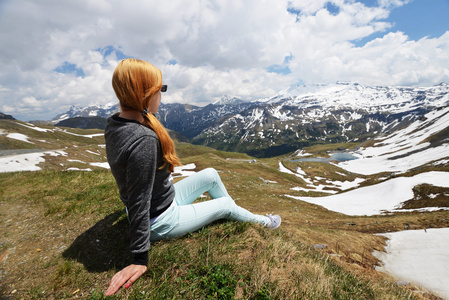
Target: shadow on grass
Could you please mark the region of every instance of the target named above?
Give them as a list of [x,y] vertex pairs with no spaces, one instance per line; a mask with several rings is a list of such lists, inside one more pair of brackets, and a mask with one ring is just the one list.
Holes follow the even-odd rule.
[[124,210],[119,210],[107,216],[78,237],[67,250],[63,252],[62,256],[67,259],[72,259],[82,263],[89,272],[102,272],[114,269],[121,269],[132,262],[132,257],[129,251],[129,228],[127,219]]

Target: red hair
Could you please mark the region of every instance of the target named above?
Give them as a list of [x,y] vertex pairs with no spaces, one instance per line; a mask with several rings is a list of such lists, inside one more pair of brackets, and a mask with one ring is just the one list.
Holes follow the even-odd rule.
[[[162,72],[152,64],[142,60],[132,58],[128,58],[119,62],[113,74],[112,81],[113,88],[123,110],[135,110],[141,112],[148,108],[153,95],[160,91],[162,87]],[[161,144],[163,155],[165,162],[161,168],[165,168],[168,164],[168,168],[172,173],[175,166],[181,165],[180,161],[176,153],[173,141],[165,128],[155,116],[151,113],[144,113],[144,125],[152,129],[156,134]]]

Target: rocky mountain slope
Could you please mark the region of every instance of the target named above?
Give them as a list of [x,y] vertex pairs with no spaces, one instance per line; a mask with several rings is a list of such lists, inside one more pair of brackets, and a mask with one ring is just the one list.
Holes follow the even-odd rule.
[[[254,156],[263,157],[284,154],[306,146],[318,143],[334,143],[356,141],[360,142],[380,134],[390,133],[411,123],[433,109],[449,105],[449,85],[444,83],[431,87],[366,87],[356,83],[337,83],[335,84],[300,86],[291,88],[272,98],[266,99],[257,99],[251,102],[244,102],[235,98],[224,97],[221,100],[203,107],[183,104],[161,104],[159,111],[159,118],[166,127],[179,133],[190,139],[192,143],[210,146],[222,150],[244,152]],[[85,108],[73,107],[66,113],[55,118],[54,124],[66,118],[96,116],[106,117],[119,110],[118,106],[110,104],[102,107],[94,106]]]
[[405,126],[437,107],[448,105],[449,101],[449,86],[445,84],[429,88],[367,87],[356,84],[348,84],[338,83],[334,85],[325,85],[309,87],[303,86],[292,89],[277,97],[257,102],[251,107],[237,114],[230,115],[217,126],[208,128],[192,139],[194,143],[202,144],[225,150],[241,151],[256,156],[266,156],[283,154],[303,146],[321,142],[330,143],[356,141],[362,141],[379,134],[386,133]]

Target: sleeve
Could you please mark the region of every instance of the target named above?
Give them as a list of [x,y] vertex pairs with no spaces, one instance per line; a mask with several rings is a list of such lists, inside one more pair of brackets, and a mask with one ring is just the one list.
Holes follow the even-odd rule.
[[135,255],[134,260],[142,263],[141,259],[143,254],[149,250],[150,246],[150,212],[151,200],[155,175],[157,168],[157,162],[158,140],[150,136],[143,136],[134,143],[129,149],[128,158],[126,168],[126,183],[128,195],[128,201],[127,206],[128,212],[128,216],[130,223],[130,251]]
[[148,256],[148,251],[146,251],[142,253],[135,253],[134,255],[133,264],[136,265],[143,265],[147,266],[148,264],[149,254]]

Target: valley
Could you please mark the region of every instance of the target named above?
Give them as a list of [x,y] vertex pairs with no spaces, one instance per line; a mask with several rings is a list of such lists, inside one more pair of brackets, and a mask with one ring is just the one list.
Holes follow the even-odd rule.
[[[175,180],[201,169],[212,166],[218,170],[234,199],[243,206],[260,213],[280,213],[283,219],[281,231],[285,236],[282,243],[299,242],[306,247],[325,245],[323,250],[313,250],[325,254],[332,264],[340,265],[350,273],[385,286],[384,280],[391,282],[391,291],[396,290],[395,283],[398,279],[373,270],[382,264],[374,253],[382,253],[389,240],[377,234],[392,233],[405,230],[428,230],[449,227],[449,189],[440,175],[449,173],[446,137],[438,140],[448,114],[447,109],[425,114],[426,120],[416,120],[407,127],[361,145],[357,143],[347,144],[347,150],[359,158],[353,161],[324,163],[301,161],[294,161],[299,157],[325,157],[341,148],[342,144],[325,144],[309,147],[286,155],[269,158],[255,158],[242,153],[220,151],[208,147],[182,142],[175,143],[185,168],[176,169]],[[33,150],[41,152],[0,156],[0,170],[3,183],[0,204],[4,207],[1,220],[3,251],[7,258],[3,263],[2,283],[6,294],[16,290],[23,297],[38,290],[55,295],[64,291],[71,293],[83,286],[70,271],[63,278],[74,284],[61,283],[50,278],[55,286],[52,290],[42,287],[49,282],[42,279],[29,263],[39,266],[47,265],[46,272],[58,272],[67,261],[58,249],[67,249],[78,236],[93,226],[109,213],[119,212],[121,206],[111,174],[107,169],[102,131],[39,126],[18,121],[1,120],[2,134],[0,138],[4,148]],[[408,297],[435,299],[426,289],[427,284],[413,278],[398,289],[412,293]],[[92,295],[99,292],[88,292],[94,281],[108,276],[104,272],[94,276],[73,260],[71,265],[86,278],[89,288],[80,288],[85,295]],[[40,230],[54,222],[68,225],[52,231],[65,233],[53,242],[39,237],[44,233]],[[26,270],[34,274],[24,281],[21,269],[13,266],[23,256],[27,257]],[[379,208],[374,214],[362,209],[366,196],[372,197]],[[355,214],[328,206],[325,202],[337,202],[328,197],[341,197],[338,208],[359,209],[360,213]],[[410,155],[414,155],[418,165],[400,162]],[[20,241],[16,235],[25,228],[30,237]],[[376,169],[360,167],[366,162],[368,166],[376,165],[369,163],[372,158],[378,160]],[[396,180],[407,180],[416,178],[411,185],[395,184]],[[434,145],[439,156],[429,156],[429,145]],[[399,208],[386,212],[389,206],[404,205],[403,211]],[[436,174],[429,181],[419,179],[427,174]],[[37,218],[39,226],[23,225]],[[411,210],[405,208],[411,202],[420,204]],[[365,171],[358,173],[350,163]],[[279,266],[279,273],[288,270]],[[15,212],[19,218],[12,216],[8,212]],[[385,149],[390,149],[386,156],[382,153]],[[38,254],[44,251],[47,259]],[[389,196],[378,196],[379,191]],[[428,286],[434,291],[442,292],[436,288]],[[79,222],[80,212],[84,221]],[[441,278],[446,275],[435,272]],[[185,239],[174,243],[185,243]],[[23,284],[16,282],[19,277]],[[396,299],[406,298],[405,294]],[[26,286],[34,287],[33,291]]]
[[[447,85],[436,86],[427,90],[367,88],[352,84],[338,84],[331,86],[318,86],[312,91],[290,91],[281,97],[250,103],[228,98],[203,108],[174,104],[161,106],[159,116],[167,127],[188,129],[191,124],[191,131],[172,131],[183,166],[176,169],[173,175],[175,181],[207,167],[217,169],[230,193],[239,204],[257,213],[273,213],[282,215],[282,227],[277,231],[267,231],[255,225],[241,226],[232,222],[218,223],[182,239],[157,243],[149,253],[155,259],[150,272],[131,292],[125,290],[118,297],[131,299],[157,288],[170,297],[196,297],[201,297],[208,287],[198,281],[196,275],[213,281],[217,267],[225,268],[229,278],[237,278],[226,284],[236,298],[253,298],[260,294],[275,298],[293,298],[430,299],[449,298],[444,279],[448,277],[444,257],[448,245],[445,237],[449,226],[449,114]],[[28,123],[9,118],[0,120],[0,202],[1,292],[4,296],[21,299],[79,297],[99,300],[118,259],[126,261],[126,219],[106,157],[103,130],[71,128],[36,122]],[[113,112],[117,107],[110,105],[104,108],[72,109],[73,115],[62,116],[73,121],[81,111],[92,116]],[[161,258],[163,249],[187,249],[183,255],[192,259],[188,262],[179,257]],[[118,240],[106,237],[112,229],[124,233]],[[334,158],[335,152],[347,156],[350,160]],[[251,259],[255,264],[240,264],[243,259]],[[178,125],[167,120],[179,120]],[[256,246],[263,251],[252,251]],[[252,274],[262,274],[256,279]]]

